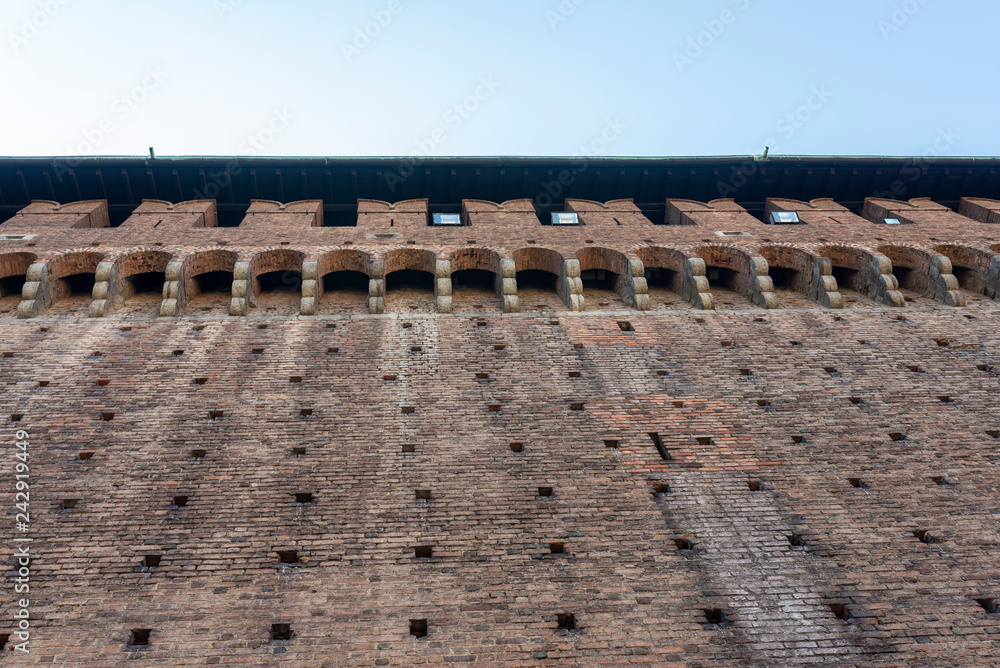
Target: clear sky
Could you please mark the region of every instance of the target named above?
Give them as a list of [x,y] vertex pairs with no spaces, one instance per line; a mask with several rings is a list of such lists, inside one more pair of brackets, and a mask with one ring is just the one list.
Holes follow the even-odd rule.
[[158,155],[575,155],[585,150],[600,155],[758,155],[769,143],[772,155],[1000,155],[997,29],[1000,5],[996,0],[492,0],[385,0],[335,1],[281,0],[3,0],[0,10],[1,155],[144,155],[152,145]]

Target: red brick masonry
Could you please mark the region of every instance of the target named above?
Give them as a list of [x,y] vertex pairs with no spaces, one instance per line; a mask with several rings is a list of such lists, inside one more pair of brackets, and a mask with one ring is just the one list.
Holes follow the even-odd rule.
[[[217,228],[213,202],[146,202],[122,226],[110,229],[104,202],[33,203],[0,229],[0,418],[7,428],[0,487],[5,513],[0,632],[17,644],[14,537],[31,536],[31,653],[4,652],[10,665],[97,666],[404,666],[445,664],[571,666],[994,665],[1000,642],[1000,476],[999,202],[965,199],[959,214],[928,201],[869,200],[861,218],[831,201],[770,201],[768,210],[799,211],[801,226],[766,226],[733,202],[668,202],[667,225],[652,224],[629,202],[573,202],[581,227],[543,227],[528,202],[465,202],[461,228],[428,227],[426,202],[360,202],[357,228],[323,228],[321,202],[255,202],[240,228]],[[14,531],[15,432],[29,432],[31,531]],[[150,630],[148,644],[133,644],[132,630]]]

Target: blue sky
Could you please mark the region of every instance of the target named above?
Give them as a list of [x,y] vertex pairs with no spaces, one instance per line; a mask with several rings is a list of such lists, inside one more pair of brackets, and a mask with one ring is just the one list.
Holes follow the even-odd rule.
[[153,145],[158,155],[575,155],[585,150],[600,155],[724,155],[761,153],[769,143],[772,155],[1000,155],[995,27],[1000,21],[1000,3],[984,0],[712,0],[703,2],[602,0],[368,0],[349,2],[234,0],[4,0],[0,15],[0,78],[4,93],[0,111],[0,155],[142,155]]

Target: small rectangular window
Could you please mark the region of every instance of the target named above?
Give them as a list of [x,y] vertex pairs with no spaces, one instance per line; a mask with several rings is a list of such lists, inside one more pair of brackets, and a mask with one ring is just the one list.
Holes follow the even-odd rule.
[[433,226],[462,226],[462,218],[460,214],[451,214],[435,213],[432,218]]
[[572,213],[557,212],[551,214],[551,224],[554,226],[570,226],[579,225],[580,223],[578,214]]

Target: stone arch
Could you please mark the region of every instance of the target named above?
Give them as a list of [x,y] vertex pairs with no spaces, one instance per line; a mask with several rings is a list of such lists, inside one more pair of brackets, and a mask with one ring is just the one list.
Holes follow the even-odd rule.
[[513,260],[502,258],[498,252],[492,249],[480,247],[467,247],[452,252],[450,256],[453,290],[462,292],[463,283],[473,287],[477,286],[483,291],[489,283],[493,292],[499,297],[502,311],[506,313],[518,312],[518,303],[516,277]]
[[178,316],[183,313],[189,302],[204,294],[219,294],[225,297],[218,300],[220,307],[224,302],[227,306],[231,303],[234,268],[238,258],[237,253],[221,249],[214,249],[194,253],[170,262],[166,268],[166,281],[164,285],[164,299],[161,305],[160,316]]
[[901,289],[909,290],[936,300],[950,306],[965,306],[965,298],[959,288],[959,283],[953,274],[951,261],[945,255],[906,245],[886,244],[878,248],[878,252],[889,258],[893,265],[893,272]]
[[776,292],[780,290],[786,290],[808,295],[813,274],[813,268],[817,256],[810,251],[790,245],[782,244],[775,244],[759,248],[758,252],[767,262],[769,266],[769,274]]
[[371,279],[372,260],[369,253],[355,249],[339,249],[323,253],[313,259],[308,258],[302,265],[303,287],[300,315],[316,315],[318,311],[323,294],[328,291],[342,290],[351,291],[356,285],[365,292],[365,300],[371,313],[372,285],[378,282]]
[[68,300],[89,305],[92,299],[93,290],[96,285],[96,275],[98,267],[104,259],[104,254],[96,251],[72,251],[55,256],[46,264],[52,305]]
[[647,284],[667,289],[679,295],[687,302],[700,309],[713,311],[714,305],[707,276],[705,261],[699,257],[691,257],[679,250],[660,246],[639,248],[638,254],[644,265],[644,272],[647,279]]
[[93,296],[89,311],[90,317],[105,317],[123,308],[128,300],[132,298],[138,291],[144,291],[155,285],[155,292],[162,294],[166,278],[166,270],[171,258],[170,254],[162,251],[149,249],[123,253],[100,263],[97,268]]
[[580,262],[576,259],[565,259],[562,254],[547,248],[529,247],[514,251],[513,258],[520,293],[523,283],[532,285],[534,289],[551,287],[565,306],[575,312],[584,310],[583,284],[581,278]]
[[386,254],[383,268],[387,294],[393,288],[407,286],[418,289],[425,288],[429,276],[435,296],[435,311],[439,313],[451,313],[452,306],[451,264],[449,260],[439,260],[432,250],[414,248],[396,248]]
[[769,275],[768,261],[763,257],[734,246],[714,244],[700,247],[696,252],[706,264],[706,272],[711,284],[713,269],[719,271],[720,281],[736,292],[747,298],[750,302],[759,307],[769,309],[778,309],[778,301],[773,289],[773,283]]
[[980,295],[985,295],[995,300],[1000,294],[1000,255],[993,252],[971,246],[958,244],[944,244],[935,246],[934,250],[949,259],[952,265],[952,273],[955,277],[960,288],[969,292]]
[[11,252],[0,254],[0,302],[4,311],[19,311],[19,306],[25,291],[25,286],[29,283],[28,278],[29,268],[36,262],[37,258],[36,254],[25,252]]
[[821,248],[817,253],[818,257],[815,265],[810,297],[829,308],[843,308],[843,298],[839,288],[847,287],[880,304],[897,307],[905,306],[905,301],[898,289],[898,283],[892,272],[892,262],[885,255],[856,246],[832,245]]
[[648,293],[643,263],[638,258],[630,260],[623,252],[603,247],[589,246],[578,251],[577,255],[580,265],[582,280],[586,278],[586,273],[603,271],[614,273],[613,288],[625,305],[640,310],[648,310],[649,306]]
[[297,293],[301,296],[302,288],[302,273],[304,254],[300,251],[288,249],[270,249],[253,254],[248,261],[240,261],[235,264],[230,314],[236,316],[246,316],[250,309],[258,307],[261,294],[272,293]]

